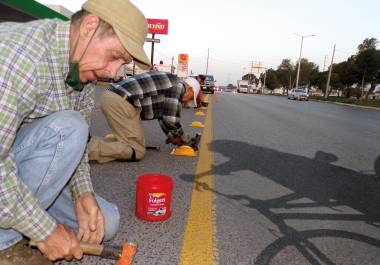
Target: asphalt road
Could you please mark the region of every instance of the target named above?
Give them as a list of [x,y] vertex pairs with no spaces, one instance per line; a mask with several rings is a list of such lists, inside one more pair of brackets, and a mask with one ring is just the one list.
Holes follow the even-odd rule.
[[[380,112],[324,103],[292,101],[282,97],[223,93],[218,101],[212,99],[212,142],[207,147],[213,158],[212,176],[214,185],[208,185],[205,180],[210,172],[199,172],[195,177],[197,158],[172,157],[169,153],[172,147],[164,144],[165,139],[156,121],[143,122],[148,145],[161,145],[161,151],[148,151],[144,160],[137,163],[113,162],[103,165],[92,163],[91,168],[96,192],[118,205],[122,216],[120,231],[112,243],[118,244],[127,238],[133,238],[139,243],[139,250],[134,264],[180,264],[181,252],[191,201],[193,184],[201,192],[209,192],[213,194],[215,226],[213,235],[215,263],[224,265],[277,264],[286,265],[303,264],[380,264],[380,143],[379,139],[380,125]],[[172,201],[172,217],[164,222],[151,223],[139,220],[134,214],[135,194],[135,181],[138,176],[147,173],[163,173],[173,177],[175,185]],[[91,132],[95,135],[103,135],[109,130],[99,109],[94,112]],[[60,262],[60,264],[110,265],[115,262],[87,256],[82,262]],[[194,110],[186,109],[183,113],[183,125],[192,133],[202,130],[186,126],[194,119]],[[198,243],[197,238],[191,239]]]
[[[247,95],[226,93],[219,104],[215,104],[213,112],[214,135],[211,149],[214,155],[214,167],[217,225],[217,234],[220,264],[380,264],[380,194],[380,143],[379,139],[380,125],[380,112],[316,102],[301,102],[273,96]],[[377,158],[377,178],[374,170]]]

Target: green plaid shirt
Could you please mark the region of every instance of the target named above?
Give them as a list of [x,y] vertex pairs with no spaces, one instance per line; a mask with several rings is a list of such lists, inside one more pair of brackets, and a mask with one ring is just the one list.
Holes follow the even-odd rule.
[[[78,92],[65,85],[65,79],[68,72],[70,23],[57,20],[39,20],[26,23],[0,23],[0,228],[13,228],[33,240],[40,241],[45,239],[52,233],[56,226],[55,220],[41,207],[26,185],[18,179],[14,155],[10,150],[15,139],[16,133],[20,126],[61,110],[73,110],[80,111],[88,122],[93,105],[93,89],[88,86],[82,92]],[[72,193],[74,200],[84,193],[93,190],[89,172],[89,167],[87,154],[85,154],[70,182]]]

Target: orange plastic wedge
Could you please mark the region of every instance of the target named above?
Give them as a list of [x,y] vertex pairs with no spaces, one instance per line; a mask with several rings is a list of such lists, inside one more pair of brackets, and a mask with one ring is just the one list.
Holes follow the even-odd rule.
[[197,152],[191,147],[189,146],[183,145],[178,147],[177,147],[172,150],[171,155],[182,156],[188,156],[193,157],[197,156]]
[[190,127],[199,127],[203,128],[204,126],[205,125],[201,122],[197,121],[193,121],[190,125]]

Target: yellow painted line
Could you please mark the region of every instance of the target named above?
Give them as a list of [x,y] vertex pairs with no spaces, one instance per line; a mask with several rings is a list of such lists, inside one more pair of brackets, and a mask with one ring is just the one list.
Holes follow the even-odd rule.
[[194,181],[190,208],[187,223],[183,240],[180,263],[182,265],[213,265],[217,264],[218,254],[215,237],[216,231],[215,220],[214,195],[212,191],[213,187],[212,162],[212,154],[209,149],[209,145],[212,140],[212,104],[209,104],[207,116],[205,120],[205,124],[200,145],[199,157],[196,169],[196,177]]

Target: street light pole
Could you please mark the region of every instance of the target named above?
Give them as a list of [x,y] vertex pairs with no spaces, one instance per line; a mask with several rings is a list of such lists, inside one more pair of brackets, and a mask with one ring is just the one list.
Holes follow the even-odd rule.
[[207,61],[206,68],[206,76],[208,74],[208,70],[209,58],[209,47],[208,49]]
[[301,59],[303,44],[303,39],[308,37],[317,36],[315,35],[301,35],[297,33],[293,33],[296,35],[301,38],[301,44],[299,56],[298,65],[297,75],[296,82],[296,88],[298,88],[299,82],[300,69]]

